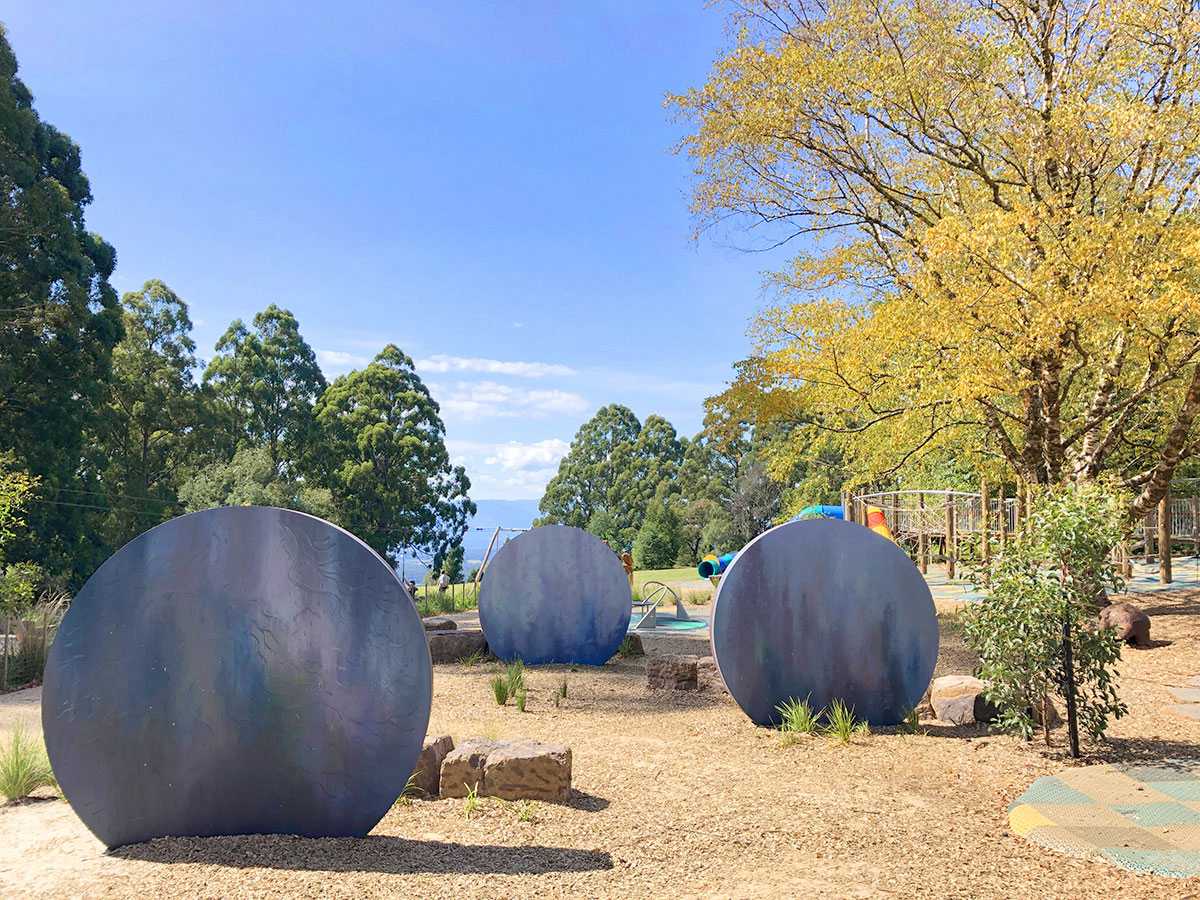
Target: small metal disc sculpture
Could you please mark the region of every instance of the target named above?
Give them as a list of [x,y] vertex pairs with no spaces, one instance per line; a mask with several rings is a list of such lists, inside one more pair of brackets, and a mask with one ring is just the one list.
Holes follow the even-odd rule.
[[935,611],[928,585],[903,551],[890,541],[857,524],[832,520],[805,520],[780,525],[755,538],[737,556],[720,583],[712,615],[711,642],[716,664],[733,698],[757,725],[777,725],[780,719],[778,706],[789,699],[808,700],[815,712],[839,700],[852,707],[858,719],[879,725],[896,724],[919,702],[932,676],[938,653],[939,637]]
[[583,530],[567,526],[537,527],[506,543],[485,570],[479,602],[480,622],[491,651],[503,660],[519,659],[529,664],[562,663],[601,665],[613,656],[627,633],[631,617],[631,588],[620,560],[602,540]]
[[74,811],[108,848],[161,836],[281,833],[309,836],[366,836],[400,794],[421,750],[431,710],[431,661],[418,612],[388,564],[359,539],[323,520],[293,511],[253,506],[205,510],[166,522],[130,542],[102,565],[75,598],[48,656],[43,697],[43,729],[53,769]]

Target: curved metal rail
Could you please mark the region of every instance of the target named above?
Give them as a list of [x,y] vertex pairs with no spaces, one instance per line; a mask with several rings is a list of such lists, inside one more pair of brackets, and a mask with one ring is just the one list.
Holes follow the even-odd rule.
[[676,620],[684,621],[690,618],[687,614],[679,595],[673,588],[663,582],[655,581],[648,581],[643,586],[644,595],[642,600],[634,602],[633,608],[642,612],[641,617],[634,626],[635,630],[645,628],[656,628],[656,614],[657,608],[661,601],[669,596],[674,602],[676,609],[675,616]]

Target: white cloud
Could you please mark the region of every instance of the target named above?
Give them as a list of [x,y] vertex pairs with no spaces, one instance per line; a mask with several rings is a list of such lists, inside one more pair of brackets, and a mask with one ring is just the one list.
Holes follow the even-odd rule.
[[565,365],[539,362],[507,361],[475,357],[461,357],[442,354],[437,354],[416,361],[416,367],[420,370],[431,373],[464,372],[532,378],[541,378],[549,376],[569,376],[575,374],[573,369]]
[[430,384],[429,388],[440,406],[445,418],[471,421],[487,418],[508,418],[520,416],[536,418],[552,415],[575,415],[587,409],[589,404],[580,394],[556,389],[522,389],[491,381],[471,382],[458,381],[452,385]]
[[561,439],[552,438],[526,443],[515,441],[493,443],[447,439],[447,447],[455,463],[466,467],[472,483],[471,496],[493,499],[524,499],[541,497],[546,484],[556,473],[559,462],[569,449],[569,444]]
[[371,358],[342,351],[319,349],[315,351],[318,363],[326,374],[342,374],[356,368],[364,367],[371,362]]

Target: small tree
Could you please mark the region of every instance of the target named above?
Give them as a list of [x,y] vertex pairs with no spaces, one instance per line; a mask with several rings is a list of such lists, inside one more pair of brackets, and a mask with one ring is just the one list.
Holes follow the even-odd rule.
[[651,506],[634,542],[633,553],[637,567],[643,569],[665,568],[673,565],[678,555],[682,542],[682,530],[678,516],[667,502],[657,502]]
[[1123,586],[1109,554],[1124,533],[1129,499],[1101,484],[1090,482],[1046,492],[1035,498],[1025,529],[1010,542],[1005,553],[988,567],[989,584],[984,601],[966,616],[965,637],[982,661],[980,676],[989,683],[987,695],[1000,709],[999,725],[1031,738],[1037,717],[1041,719],[1047,744],[1049,740],[1048,699],[1053,693],[1065,701],[1071,754],[1078,758],[1080,723],[1092,739],[1102,739],[1110,717],[1119,718],[1128,710],[1118,699],[1115,682],[1121,646],[1113,630],[1095,628],[1095,612],[1106,590],[1119,591]]

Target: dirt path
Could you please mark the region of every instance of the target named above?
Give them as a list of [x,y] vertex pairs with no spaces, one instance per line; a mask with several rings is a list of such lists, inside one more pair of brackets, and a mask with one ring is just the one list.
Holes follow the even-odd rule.
[[[0,892],[5,896],[371,896],[474,897],[541,896],[687,896],[1180,897],[1200,893],[1200,883],[1134,875],[1106,864],[1072,859],[1028,843],[1008,832],[1006,807],[1036,776],[1060,771],[1069,764],[1060,754],[971,727],[926,722],[924,735],[875,734],[848,748],[817,738],[783,749],[774,733],[753,726],[721,691],[674,695],[647,691],[641,661],[630,660],[575,673],[559,667],[530,670],[528,713],[492,704],[487,685],[492,667],[437,666],[432,732],[463,736],[528,737],[566,742],[573,748],[576,796],[569,806],[538,805],[533,822],[519,822],[516,806],[488,800],[481,814],[465,820],[461,801],[420,802],[394,808],[366,840],[314,840],[274,837],[159,840],[106,855],[61,800],[0,809]],[[1200,755],[1200,725],[1170,712],[1168,687],[1186,685],[1200,657],[1200,593],[1139,598],[1153,619],[1155,649],[1125,652],[1120,685],[1132,713],[1115,724],[1110,742],[1088,761]],[[940,669],[960,672],[969,659],[954,633],[946,633]],[[31,703],[0,703],[0,725],[31,714]],[[565,672],[570,684],[569,700],[555,710],[550,694]]]

